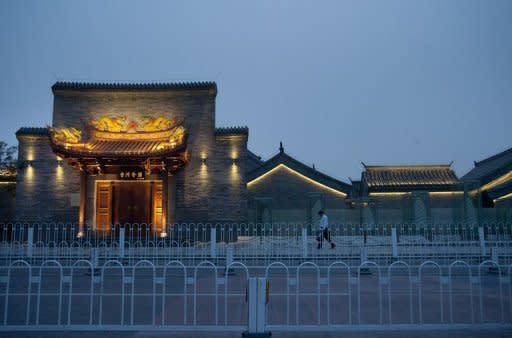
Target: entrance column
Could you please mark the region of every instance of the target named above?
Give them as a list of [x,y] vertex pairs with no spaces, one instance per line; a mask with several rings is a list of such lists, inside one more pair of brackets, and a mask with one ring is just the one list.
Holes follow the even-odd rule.
[[86,233],[84,233],[86,214],[86,210],[87,188],[87,173],[85,169],[86,168],[82,168],[80,172],[80,194],[79,217],[79,236],[82,236]]
[[162,219],[160,232],[166,233],[167,231],[168,208],[168,203],[169,199],[168,198],[169,190],[168,185],[169,187],[169,173],[166,165],[166,167],[164,171],[163,169],[162,176]]

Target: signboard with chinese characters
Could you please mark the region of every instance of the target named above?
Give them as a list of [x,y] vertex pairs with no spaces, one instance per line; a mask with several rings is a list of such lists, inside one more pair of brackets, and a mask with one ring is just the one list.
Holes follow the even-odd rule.
[[118,173],[118,178],[121,180],[144,180],[145,178],[145,173],[143,169],[141,168],[122,168],[119,174]]

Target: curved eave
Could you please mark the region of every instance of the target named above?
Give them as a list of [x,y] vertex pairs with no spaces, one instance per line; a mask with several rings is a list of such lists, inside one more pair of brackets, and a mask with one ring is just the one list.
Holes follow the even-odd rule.
[[73,147],[68,147],[64,145],[57,143],[50,137],[51,146],[54,153],[63,158],[102,158],[125,159],[143,160],[150,158],[163,158],[172,157],[180,154],[186,150],[187,141],[187,136],[186,134],[183,143],[176,147],[172,148],[165,148],[161,150],[146,152],[126,151],[128,152],[100,152],[92,150],[87,150],[77,149]]

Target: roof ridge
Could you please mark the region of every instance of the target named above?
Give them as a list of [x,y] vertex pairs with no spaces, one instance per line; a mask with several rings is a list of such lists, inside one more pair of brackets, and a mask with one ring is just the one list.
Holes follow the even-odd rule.
[[249,130],[250,129],[246,126],[234,126],[230,127],[216,127],[215,130],[215,134],[248,134]]
[[481,165],[481,164],[489,162],[498,158],[509,153],[510,152],[512,152],[512,147],[501,152],[484,159],[480,161],[474,161],[474,165],[477,166]]
[[[302,167],[306,170],[314,172],[314,174],[319,176],[324,179],[329,180],[339,185],[346,187],[347,189],[351,187],[351,185],[343,181],[338,179],[319,171],[315,167],[315,169],[300,161],[291,156],[284,151],[280,151],[270,158],[268,160],[264,161],[262,166],[254,169],[248,173],[248,177],[252,175],[256,172],[261,171],[265,166],[274,161],[276,161],[279,163],[276,165],[282,164],[286,164],[286,160],[288,160],[293,162],[297,165]],[[285,159],[285,161],[282,160],[278,161],[279,159],[281,157]]]
[[203,81],[181,82],[104,82],[85,82],[63,81],[57,81],[51,86],[52,90],[59,89],[179,89],[184,88],[188,89],[197,88],[212,88],[216,89],[218,85],[213,81]]
[[452,162],[448,164],[421,164],[399,165],[368,165],[364,164],[364,168],[367,169],[401,169],[399,168],[408,169],[412,169],[433,168],[440,168],[451,169]]
[[48,128],[46,127],[22,127],[17,130],[15,134],[16,135],[31,134],[44,135],[48,134]]

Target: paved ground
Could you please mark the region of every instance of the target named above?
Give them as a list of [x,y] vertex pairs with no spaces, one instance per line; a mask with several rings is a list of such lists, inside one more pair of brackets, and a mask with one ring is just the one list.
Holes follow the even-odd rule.
[[[512,337],[512,329],[473,328],[471,329],[433,330],[385,330],[328,332],[324,331],[310,332],[273,332],[272,337],[277,338],[314,338],[318,337],[335,338],[407,338],[411,337],[422,338],[452,338],[456,337],[473,338],[508,338]],[[240,332],[191,332],[187,333],[171,332],[72,332],[6,332],[0,333],[0,338],[76,338],[91,338],[95,337],[118,338],[152,338],[175,337],[191,338],[195,337],[206,338],[241,338]]]

